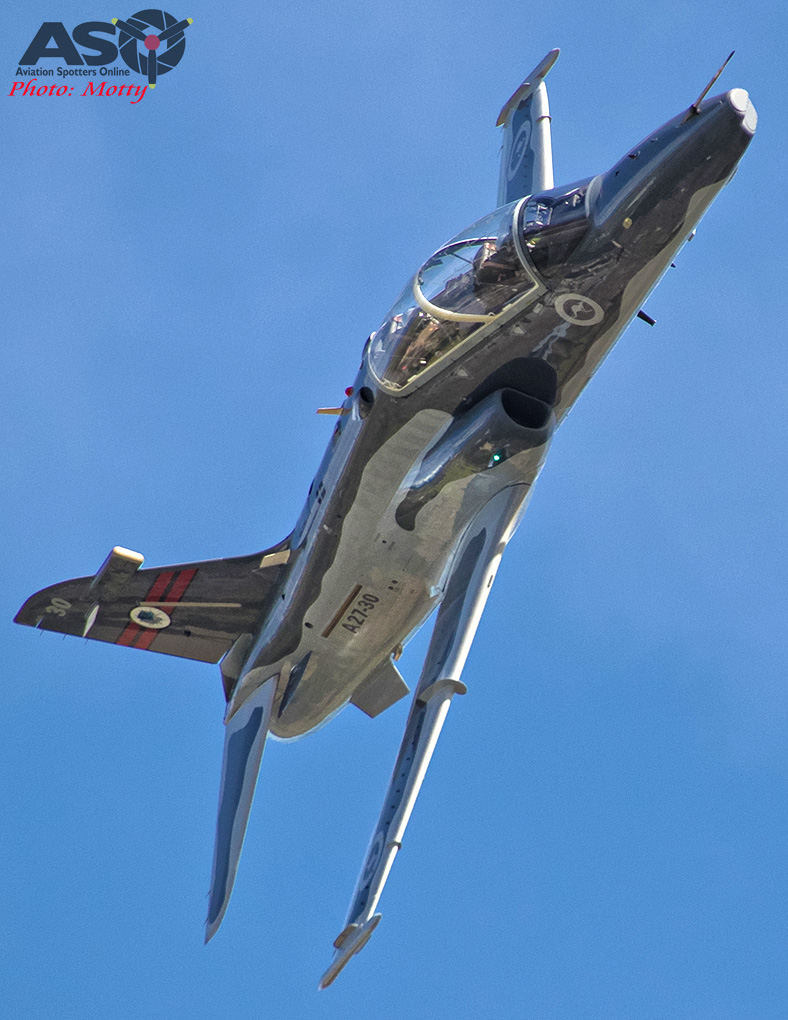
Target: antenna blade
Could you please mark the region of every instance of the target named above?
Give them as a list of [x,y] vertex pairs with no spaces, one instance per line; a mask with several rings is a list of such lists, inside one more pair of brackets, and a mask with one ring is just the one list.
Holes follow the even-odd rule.
[[699,105],[706,96],[718,79],[736,51],[732,51],[727,58],[714,75],[693,105],[689,108],[697,114],[699,111]]

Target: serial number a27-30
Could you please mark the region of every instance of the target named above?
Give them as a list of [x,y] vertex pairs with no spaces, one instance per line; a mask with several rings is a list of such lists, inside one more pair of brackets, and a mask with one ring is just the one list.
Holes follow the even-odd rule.
[[554,187],[545,77],[559,54],[552,50],[504,106],[498,120],[503,136],[497,208],[442,246],[418,268],[364,348],[361,369],[337,415],[337,425],[293,532],[276,546],[248,556],[142,569],[143,556],[116,546],[95,575],[62,582],[32,595],[16,615],[16,622],[37,628],[219,664],[226,697],[225,742],[206,939],[215,935],[228,906],[267,734],[289,739],[309,732],[348,702],[374,717],[410,692],[395,664],[404,642],[437,609],[433,632],[388,789],[330,965],[320,983],[325,988],[367,941],[381,918],[376,909],[453,697],[466,691],[460,677],[503,551],[523,516],[555,430],[734,170],[754,135],[757,117],[746,91],[738,89],[699,99],[624,155],[609,171],[560,187]]

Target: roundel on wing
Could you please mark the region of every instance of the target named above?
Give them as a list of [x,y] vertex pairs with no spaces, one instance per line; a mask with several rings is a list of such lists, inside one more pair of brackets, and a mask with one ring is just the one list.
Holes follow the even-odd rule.
[[171,620],[168,614],[157,607],[151,606],[141,605],[132,609],[129,615],[133,622],[144,628],[155,630],[163,629],[170,625]]
[[379,832],[370,850],[367,860],[362,879],[366,882],[371,880],[374,875],[382,855],[384,843],[384,836],[382,832]]

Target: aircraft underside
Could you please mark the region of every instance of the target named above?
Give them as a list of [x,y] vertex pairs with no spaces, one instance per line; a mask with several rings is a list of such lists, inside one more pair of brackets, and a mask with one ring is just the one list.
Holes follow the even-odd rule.
[[554,189],[545,76],[559,53],[553,50],[505,105],[498,122],[504,129],[498,208],[459,234],[422,263],[365,347],[361,367],[337,414],[337,424],[294,531],[279,544],[253,555],[142,570],[141,555],[116,546],[96,574],[53,585],[28,598],[15,620],[36,628],[220,664],[226,700],[224,755],[206,939],[215,935],[229,903],[266,737],[296,738],[318,726],[349,701],[373,718],[409,692],[395,664],[407,637],[439,607],[394,771],[335,953],[320,987],[330,984],[380,922],[377,906],[452,698],[465,690],[460,677],[504,548],[519,524],[558,424],[635,315],[720,189],[730,180],[758,121],[746,92],[740,89],[697,102],[642,141],[607,172]]
[[[364,468],[356,494],[341,522],[341,534],[332,564],[319,579],[306,570],[302,583],[320,591],[304,616],[301,643],[285,660],[256,666],[256,677],[243,683],[231,703],[233,711],[257,681],[279,673],[270,730],[281,738],[296,737],[315,727],[349,699],[370,674],[384,663],[388,665],[360,696],[360,707],[379,690],[380,704],[408,693],[389,659],[442,600],[455,549],[471,521],[498,492],[515,485],[529,491],[541,467],[555,423],[549,406],[511,391],[497,391],[466,415],[459,429],[447,413],[434,410],[421,410],[375,452]],[[521,425],[511,414],[529,423]]]

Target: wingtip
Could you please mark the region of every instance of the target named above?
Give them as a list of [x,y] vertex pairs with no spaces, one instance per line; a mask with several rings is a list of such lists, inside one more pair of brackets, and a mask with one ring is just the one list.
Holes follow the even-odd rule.
[[[382,914],[376,913],[361,925],[348,926],[338,938],[339,945],[336,951],[332,962],[323,975],[318,986],[318,990],[324,990],[331,985],[353,956],[360,952],[369,940],[381,919]],[[348,933],[346,937],[342,939],[346,932]]]
[[208,945],[209,943],[214,937],[218,931],[224,915],[224,911],[222,911],[221,915],[211,923],[207,919],[205,923],[204,945]]
[[[222,924],[229,904],[229,895],[225,895],[215,915],[211,918],[211,907],[205,921],[204,945],[206,945],[214,938]],[[209,903],[215,908],[213,901],[214,890],[212,886],[209,896]]]

